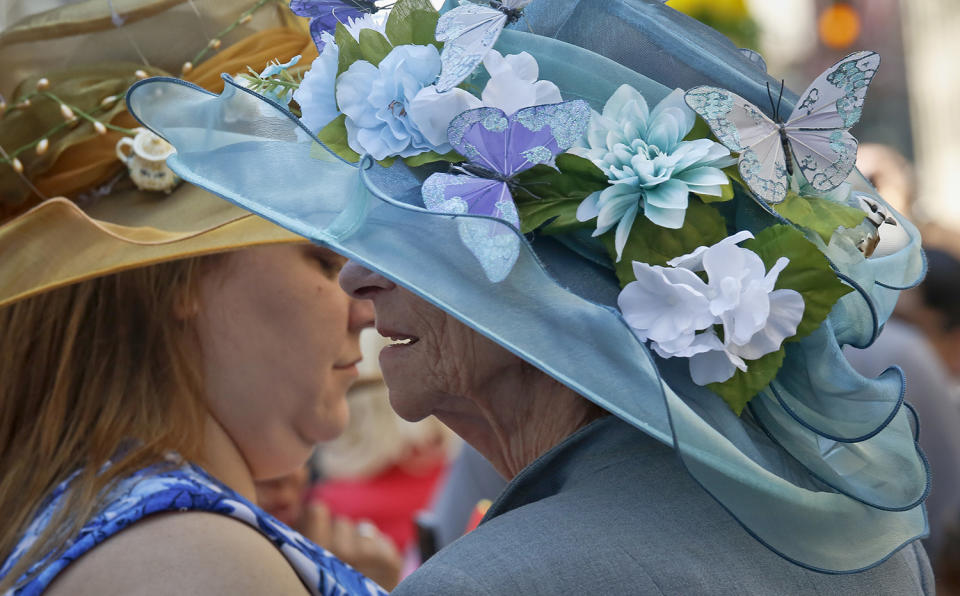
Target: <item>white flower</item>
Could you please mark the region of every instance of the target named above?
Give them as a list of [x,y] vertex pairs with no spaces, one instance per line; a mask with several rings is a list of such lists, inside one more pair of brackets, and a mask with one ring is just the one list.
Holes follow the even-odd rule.
[[641,341],[651,340],[653,349],[666,358],[674,356],[689,356],[705,348],[695,342],[696,332],[714,324],[715,316],[710,313],[707,285],[694,273],[686,269],[660,267],[634,261],[633,268],[637,281],[629,283],[619,295],[618,304],[626,321]]
[[720,242],[702,253],[702,265],[709,278],[711,313],[719,318],[724,332],[723,348],[715,353],[703,353],[692,357],[690,365],[692,378],[699,384],[724,381],[732,377],[736,369],[747,370],[745,360],[754,360],[778,350],[785,339],[795,334],[804,312],[804,300],[798,292],[789,289],[773,290],[778,277],[790,260],[782,256],[768,272],[759,256],[750,250],[739,247],[733,242]]
[[[755,360],[778,350],[785,339],[795,334],[804,312],[803,298],[798,292],[788,289],[774,290],[778,277],[790,260],[782,256],[768,272],[758,254],[737,245],[753,235],[745,230],[708,247],[700,247],[692,253],[670,260],[667,268],[634,262],[633,266],[637,281],[627,285],[617,300],[625,320],[641,340],[651,342],[651,347],[662,357],[690,357],[691,380],[700,385],[726,381],[738,370],[747,371],[747,360]],[[714,326],[723,326],[723,341],[717,336]],[[695,272],[706,272],[707,282],[703,281]]]
[[436,147],[437,152],[444,153],[452,149],[448,143],[448,128],[453,119],[465,111],[482,107],[497,107],[509,115],[525,107],[562,102],[559,89],[550,81],[537,81],[539,67],[534,57],[525,52],[519,54],[503,56],[495,50],[490,50],[484,59],[484,64],[491,76],[482,93],[482,101],[463,89],[455,88],[439,94],[435,85],[424,87],[410,103],[408,110],[411,122],[415,124],[426,140]]
[[469,110],[482,107],[481,101],[471,94],[463,89],[455,88],[443,93],[438,93],[434,84],[420,90],[411,102],[408,108],[411,122],[419,129],[429,143],[435,146],[435,150],[440,153],[445,153],[451,150],[448,140],[448,128],[453,119],[462,113]]
[[364,29],[370,29],[378,32],[386,37],[386,25],[388,13],[385,11],[379,11],[376,13],[364,13],[363,16],[357,18],[349,17],[344,25],[347,30],[355,40],[359,41],[360,32]]
[[323,38],[325,44],[321,53],[313,62],[310,69],[304,75],[299,87],[293,94],[293,99],[299,104],[301,111],[301,122],[312,132],[316,134],[325,126],[339,115],[335,95],[335,84],[338,68],[339,50],[332,36],[324,31]]
[[491,78],[486,85],[481,96],[484,106],[500,108],[508,116],[524,108],[533,106],[560,103],[562,99],[559,88],[550,81],[538,81],[539,67],[534,57],[526,52],[504,56],[495,50],[490,50],[484,57],[483,63]]

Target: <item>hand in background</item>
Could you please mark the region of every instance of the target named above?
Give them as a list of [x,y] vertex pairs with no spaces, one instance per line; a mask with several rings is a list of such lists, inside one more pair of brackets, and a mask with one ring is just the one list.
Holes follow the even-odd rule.
[[329,509],[321,503],[313,503],[305,506],[300,522],[294,528],[306,537],[329,551],[386,589],[391,591],[399,582],[403,564],[403,558],[390,540],[377,529],[375,525],[367,521],[354,522],[346,518],[331,516]]

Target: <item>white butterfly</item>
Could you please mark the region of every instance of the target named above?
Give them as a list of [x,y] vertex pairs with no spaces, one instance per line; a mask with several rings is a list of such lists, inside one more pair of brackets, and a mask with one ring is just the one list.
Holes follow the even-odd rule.
[[445,44],[441,54],[442,70],[436,85],[437,92],[444,92],[456,86],[471,74],[496,42],[505,26],[509,23],[519,19],[522,9],[533,0],[490,0],[483,4],[466,3],[443,14],[438,21],[435,36],[437,40]]
[[751,103],[730,91],[710,86],[695,87],[686,93],[686,103],[707,122],[716,137],[732,151],[740,153],[739,170],[743,180],[756,195],[768,203],[777,203],[785,198],[789,185],[789,177],[798,171],[815,190],[828,191],[839,186],[847,177],[855,164],[858,142],[847,130],[860,119],[865,95],[880,63],[880,56],[874,52],[861,51],[851,54],[825,71],[807,88],[785,124],[779,117],[779,100],[771,106],[775,114],[773,121]]

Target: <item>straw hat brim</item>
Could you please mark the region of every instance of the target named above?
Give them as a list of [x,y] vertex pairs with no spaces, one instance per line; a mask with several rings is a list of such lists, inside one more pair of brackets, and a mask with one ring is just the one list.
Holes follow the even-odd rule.
[[224,201],[193,185],[183,184],[171,195],[149,194],[134,190],[105,197],[85,212],[73,202],[64,198],[54,198],[44,202],[0,227],[0,254],[4,255],[4,265],[0,270],[0,307],[43,292],[93,278],[162,262],[262,245],[305,242],[302,238]]

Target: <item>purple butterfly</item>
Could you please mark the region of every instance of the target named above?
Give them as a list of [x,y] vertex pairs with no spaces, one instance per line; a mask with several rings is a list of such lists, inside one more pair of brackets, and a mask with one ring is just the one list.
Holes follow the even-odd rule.
[[349,18],[358,18],[366,14],[374,14],[378,9],[374,0],[291,0],[289,5],[292,12],[299,16],[311,18],[309,25],[311,35],[317,47],[318,51],[322,52],[325,42],[321,39],[324,32],[334,33],[337,23],[347,23]]
[[[519,228],[520,222],[511,191],[516,175],[539,164],[551,164],[555,157],[578,142],[585,133],[592,113],[586,102],[578,100],[521,109],[509,117],[500,109],[488,107],[466,111],[454,119],[448,127],[448,137],[452,146],[467,159],[467,163],[453,168],[462,174],[433,173],[424,183],[421,192],[427,209],[440,213],[481,215],[496,218]],[[465,245],[479,260],[489,280],[493,282],[503,281],[512,269],[519,255],[520,240],[517,234],[501,223],[489,219],[465,217],[459,219],[459,233]]]

